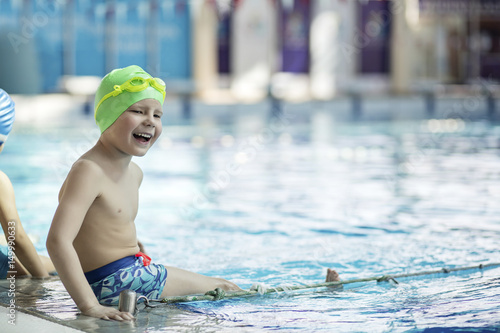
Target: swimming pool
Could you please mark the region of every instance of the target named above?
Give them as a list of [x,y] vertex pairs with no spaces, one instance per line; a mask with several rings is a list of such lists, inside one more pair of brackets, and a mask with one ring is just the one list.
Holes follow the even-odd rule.
[[[443,119],[384,122],[339,122],[329,113],[312,111],[306,117],[296,117],[287,113],[271,117],[245,114],[226,122],[208,115],[191,122],[167,124],[159,141],[146,157],[135,159],[144,172],[137,223],[138,235],[155,261],[211,275],[226,277],[246,289],[256,282],[271,286],[322,282],[328,267],[337,269],[344,279],[500,262],[500,127],[487,122],[468,122],[458,119]],[[177,305],[183,312],[171,320],[168,329],[192,329],[202,331],[241,330],[348,331],[422,331],[429,328],[465,328],[496,332],[500,326],[500,268],[400,279],[399,284],[370,282],[346,286],[343,291],[315,290],[216,302],[202,302]],[[0,159],[0,168],[10,176],[15,186],[18,207],[25,227],[35,238],[37,249],[43,253],[46,234],[56,207],[59,188],[73,161],[94,143],[99,134],[94,123],[88,119],[73,126],[44,127],[16,126]]]

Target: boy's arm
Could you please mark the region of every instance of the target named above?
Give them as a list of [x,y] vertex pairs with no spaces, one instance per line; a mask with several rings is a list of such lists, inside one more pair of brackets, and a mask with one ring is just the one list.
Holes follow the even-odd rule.
[[42,263],[40,258],[34,246],[25,231],[21,223],[16,206],[14,190],[12,184],[6,175],[0,171],[0,221],[5,235],[8,240],[12,235],[15,239],[13,250],[17,258],[33,277],[37,277],[41,278],[50,276]]
[[101,169],[92,162],[83,160],[75,163],[68,176],[60,198],[60,202],[55,214],[47,239],[47,247],[48,251],[60,278],[69,293],[82,313],[89,316],[105,319],[126,320],[133,319],[133,316],[129,313],[119,311],[114,308],[100,305],[86,279],[73,243],[80,229],[87,211],[95,199],[99,196],[101,180],[103,175]]
[[[142,182],[143,178],[143,174],[141,169],[140,168],[136,163],[132,162],[131,161],[131,165],[134,169],[134,172],[137,178],[138,182],[138,186],[140,186]],[[142,242],[138,240],[137,243],[138,243],[139,251],[145,254],[147,254],[144,246]]]

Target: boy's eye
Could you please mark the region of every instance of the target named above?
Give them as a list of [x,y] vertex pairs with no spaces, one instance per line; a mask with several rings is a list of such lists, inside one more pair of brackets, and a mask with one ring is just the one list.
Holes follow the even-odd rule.
[[142,114],[142,111],[136,110],[130,110],[131,112],[140,114],[141,112]]
[[159,114],[155,114],[154,117],[157,118],[161,118],[161,115]]

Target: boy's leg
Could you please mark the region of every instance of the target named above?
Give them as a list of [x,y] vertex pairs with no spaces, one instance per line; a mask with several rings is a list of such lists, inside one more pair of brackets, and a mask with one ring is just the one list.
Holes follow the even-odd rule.
[[24,276],[26,276],[30,274],[29,272],[22,264],[17,258],[14,258],[14,263],[15,267],[13,271],[16,271],[15,276],[19,277]]
[[169,266],[165,266],[167,270],[167,279],[161,297],[176,296],[181,296],[193,294],[203,294],[216,288],[220,288],[226,291],[237,291],[242,290],[237,285],[224,279],[205,276],[200,274]]
[[50,258],[49,258],[45,256],[41,255],[39,256],[42,263],[49,274],[52,273],[54,273],[56,270]]

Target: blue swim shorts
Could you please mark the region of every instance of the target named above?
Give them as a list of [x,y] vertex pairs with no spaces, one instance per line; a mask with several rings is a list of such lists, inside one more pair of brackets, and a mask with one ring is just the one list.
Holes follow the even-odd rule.
[[167,269],[162,265],[150,263],[144,256],[128,256],[96,269],[85,273],[86,278],[101,305],[117,305],[119,300],[119,295],[121,291],[128,289],[134,290],[139,296],[143,295],[150,299],[159,299],[164,288],[167,277]]

